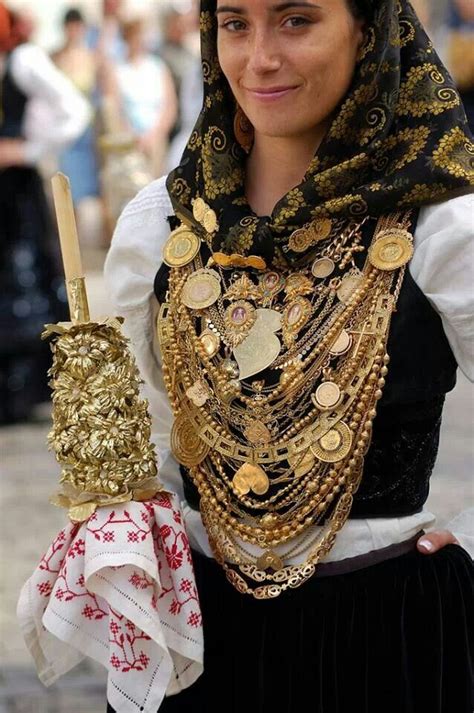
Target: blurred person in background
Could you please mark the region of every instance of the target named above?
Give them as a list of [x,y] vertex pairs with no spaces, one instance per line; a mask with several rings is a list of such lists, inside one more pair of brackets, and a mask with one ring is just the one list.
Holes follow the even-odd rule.
[[474,132],[474,0],[450,0],[448,10],[448,23],[449,31],[447,60],[451,72],[460,92],[466,111],[470,127]]
[[102,5],[102,19],[100,25],[91,27],[87,30],[86,41],[87,45],[92,49],[97,49],[101,56],[113,62],[122,61],[126,55],[126,45],[123,38],[121,24],[122,20],[121,16],[122,12],[122,0],[103,0]]
[[49,363],[49,348],[40,341],[40,334],[45,323],[58,321],[68,316],[60,269],[56,260],[56,242],[42,181],[36,167],[39,160],[49,152],[58,152],[82,134],[91,116],[87,104],[71,83],[55,66],[43,51],[27,41],[33,28],[30,18],[15,16],[0,2],[0,94],[1,100],[0,123],[0,282],[2,286],[0,296],[0,423],[4,424],[28,417],[34,405],[48,398],[46,373]]
[[117,86],[126,128],[132,132],[136,138],[138,147],[149,160],[154,175],[159,175],[167,148],[170,131],[176,122],[178,106],[176,93],[171,73],[164,61],[148,53],[145,43],[143,20],[133,20],[123,24],[123,35],[127,48],[127,56],[125,61],[118,64],[116,68]]
[[[98,84],[98,62],[97,53],[86,46],[87,27],[82,13],[77,8],[70,8],[64,15],[63,23],[65,40],[63,47],[53,54],[52,59],[58,67],[73,83],[77,89],[81,92],[92,108],[97,99],[96,92]],[[59,169],[70,178],[73,200],[78,216],[79,229],[81,237],[90,231],[81,231],[82,214],[99,207],[98,215],[100,216],[98,166],[94,120],[94,116],[91,111],[91,121],[82,135],[59,156]]]
[[[172,5],[166,9],[162,15],[162,26],[163,40],[158,50],[159,56],[164,60],[171,71],[177,96],[181,99],[183,82],[194,72],[196,61],[200,61],[198,53],[194,52],[188,44],[189,36],[199,28],[197,7],[191,2],[188,6],[182,11]],[[173,132],[174,137],[182,127],[181,120],[181,100],[180,103],[180,111]]]

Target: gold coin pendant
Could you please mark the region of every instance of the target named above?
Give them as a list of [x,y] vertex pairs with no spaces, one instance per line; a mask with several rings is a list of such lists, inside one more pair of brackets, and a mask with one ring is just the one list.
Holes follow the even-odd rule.
[[311,451],[320,461],[328,463],[333,463],[341,461],[350,453],[352,444],[352,434],[348,426],[343,422],[339,422],[322,437],[311,446]]
[[195,258],[199,251],[201,243],[200,238],[193,233],[190,229],[185,226],[181,226],[172,232],[165,244],[163,251],[163,260],[166,265],[175,268],[182,267],[188,264]]
[[341,391],[338,385],[333,382],[323,382],[318,388],[313,396],[313,401],[316,406],[322,410],[328,410],[337,406],[341,399]]
[[321,258],[314,261],[312,267],[312,272],[313,276],[319,279],[323,279],[329,276],[334,272],[335,268],[335,263],[329,258]]
[[332,356],[339,356],[343,355],[348,352],[351,347],[352,343],[352,338],[350,334],[344,329],[343,329],[339,336],[331,346],[329,351]]
[[183,288],[181,295],[181,302],[191,309],[201,310],[210,306],[216,302],[221,293],[221,283],[219,274],[216,271],[204,268],[195,272],[189,276]]
[[391,229],[381,232],[376,240],[371,246],[369,250],[369,259],[372,265],[378,269],[384,271],[392,271],[398,269],[408,263],[414,254],[413,241],[409,232],[399,229]]

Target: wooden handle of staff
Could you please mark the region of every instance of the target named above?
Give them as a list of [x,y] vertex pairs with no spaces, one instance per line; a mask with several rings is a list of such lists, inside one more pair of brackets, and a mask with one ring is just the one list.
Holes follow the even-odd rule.
[[79,244],[70,184],[68,177],[61,173],[57,173],[52,179],[52,188],[60,241],[70,313],[72,322],[77,323],[88,322],[90,318]]
[[66,282],[79,278],[84,276],[82,265],[79,243],[69,179],[63,173],[57,173],[52,179],[52,187],[60,240]]

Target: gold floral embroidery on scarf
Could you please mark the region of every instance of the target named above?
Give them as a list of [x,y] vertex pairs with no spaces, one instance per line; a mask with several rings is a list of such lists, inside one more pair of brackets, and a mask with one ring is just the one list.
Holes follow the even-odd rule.
[[445,78],[437,66],[428,62],[420,66],[413,67],[408,71],[407,79],[400,88],[396,110],[396,116],[402,116],[409,115],[415,117],[420,117],[426,114],[438,115],[461,104],[459,96],[454,88],[445,86]]

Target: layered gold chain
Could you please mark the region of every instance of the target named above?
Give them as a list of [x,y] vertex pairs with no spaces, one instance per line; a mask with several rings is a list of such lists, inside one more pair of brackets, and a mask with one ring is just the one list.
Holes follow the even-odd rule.
[[[188,470],[199,492],[201,513],[213,552],[234,586],[240,591],[265,600],[304,583],[334,544],[335,538],[350,513],[353,496],[361,480],[365,455],[369,447],[377,402],[381,398],[389,363],[386,347],[390,324],[407,264],[413,252],[412,239],[407,230],[410,214],[397,214],[380,219],[362,271],[354,269],[353,254],[362,251],[360,231],[354,226],[332,242],[313,264],[313,282],[308,270],[283,274],[270,271],[255,281],[250,273],[233,271],[227,284],[226,270],[215,271],[212,261],[204,268],[199,254],[182,260],[173,258],[173,235],[166,249],[173,259],[169,282],[169,301],[161,306],[158,322],[158,334],[163,358],[163,375],[175,416],[171,440],[174,455]],[[299,565],[287,565],[288,558],[307,552],[306,562]],[[244,542],[262,552],[256,558],[245,549]],[[340,264],[340,276],[334,276],[335,261]]]

